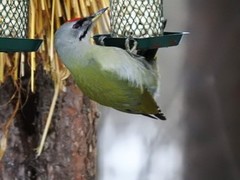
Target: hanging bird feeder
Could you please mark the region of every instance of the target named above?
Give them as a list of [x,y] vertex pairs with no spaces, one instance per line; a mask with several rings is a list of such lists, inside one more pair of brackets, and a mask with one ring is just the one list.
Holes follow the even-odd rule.
[[37,51],[42,42],[42,40],[38,39],[27,39],[28,24],[29,8],[29,0],[0,0],[0,52],[28,52]]
[[95,43],[99,45],[110,46],[114,46],[122,48],[127,50],[133,48],[139,52],[136,53],[147,57],[152,58],[156,53],[158,48],[174,46],[178,45],[184,33],[180,32],[163,32],[166,25],[166,20],[163,15],[163,0],[110,0],[110,19],[111,33],[109,34],[98,35],[94,36]]

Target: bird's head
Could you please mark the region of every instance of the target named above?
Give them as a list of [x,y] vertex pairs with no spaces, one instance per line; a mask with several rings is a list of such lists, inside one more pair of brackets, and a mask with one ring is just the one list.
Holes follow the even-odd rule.
[[90,16],[82,18],[76,18],[66,22],[56,31],[55,36],[55,45],[61,44],[63,43],[62,41],[64,40],[70,42],[79,41],[83,41],[87,36],[91,30],[91,28],[96,21],[107,9],[108,8],[103,8],[94,14]]

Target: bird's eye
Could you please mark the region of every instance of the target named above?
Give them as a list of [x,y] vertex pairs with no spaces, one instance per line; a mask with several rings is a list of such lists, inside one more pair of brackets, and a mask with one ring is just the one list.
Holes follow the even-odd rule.
[[80,24],[76,23],[71,27],[74,29],[78,29],[80,26]]

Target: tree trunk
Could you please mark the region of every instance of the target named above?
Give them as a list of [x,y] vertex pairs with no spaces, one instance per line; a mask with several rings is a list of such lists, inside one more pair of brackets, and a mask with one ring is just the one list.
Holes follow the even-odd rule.
[[239,116],[240,118],[240,106],[239,102],[240,94],[240,75],[239,71],[240,65],[240,56],[239,52],[240,48],[239,42],[240,38],[240,25],[239,21],[240,13],[239,9],[240,5],[240,1],[220,1],[216,0],[208,1],[195,1],[189,1],[190,5],[190,19],[189,28],[190,34],[188,38],[190,39],[188,48],[186,52],[187,56],[183,74],[185,91],[185,115],[181,118],[185,121],[187,134],[185,154],[185,173],[184,180],[227,180],[235,180],[240,179],[240,141],[239,137],[240,125]]
[[[44,150],[40,157],[36,158],[36,154],[35,149],[39,144],[53,95],[54,88],[50,76],[45,73],[42,68],[38,68],[36,78],[36,93],[29,93],[29,78],[25,77],[21,79],[22,88],[21,91],[21,104],[17,114],[11,127],[9,133],[7,149],[0,165],[0,179],[7,180],[19,179],[20,180],[31,179],[44,180],[59,179],[88,180],[95,179],[96,171],[96,136],[95,121],[97,118],[97,113],[95,104],[91,102],[88,98],[84,96],[71,79],[67,81],[67,88],[66,93],[60,93],[55,110],[51,126],[46,141]],[[10,78],[0,87],[0,118],[2,126],[13,112],[17,99],[16,97],[8,103],[15,90],[15,88]]]

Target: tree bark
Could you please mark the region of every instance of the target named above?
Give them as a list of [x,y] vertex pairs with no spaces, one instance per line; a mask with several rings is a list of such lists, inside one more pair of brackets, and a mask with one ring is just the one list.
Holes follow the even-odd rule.
[[[36,158],[35,148],[38,146],[48,113],[52,98],[54,89],[51,78],[39,67],[37,71],[36,80],[36,93],[29,93],[29,77],[26,76],[20,80],[22,86],[21,93],[21,105],[19,110],[10,129],[7,149],[0,165],[0,179],[7,180],[17,179],[22,180],[28,179],[33,180],[69,179],[78,180],[88,180],[95,179],[96,171],[96,132],[95,121],[98,117],[95,103],[91,102],[88,98],[83,95],[71,78],[67,82],[67,89],[65,93],[60,93],[55,110],[51,126],[46,141],[44,150],[40,157]],[[15,90],[15,87],[9,77],[5,84],[0,87],[0,100],[1,104],[0,111],[1,124],[4,124],[13,111],[17,99],[15,98],[7,104],[3,104],[12,98],[11,97]]]

